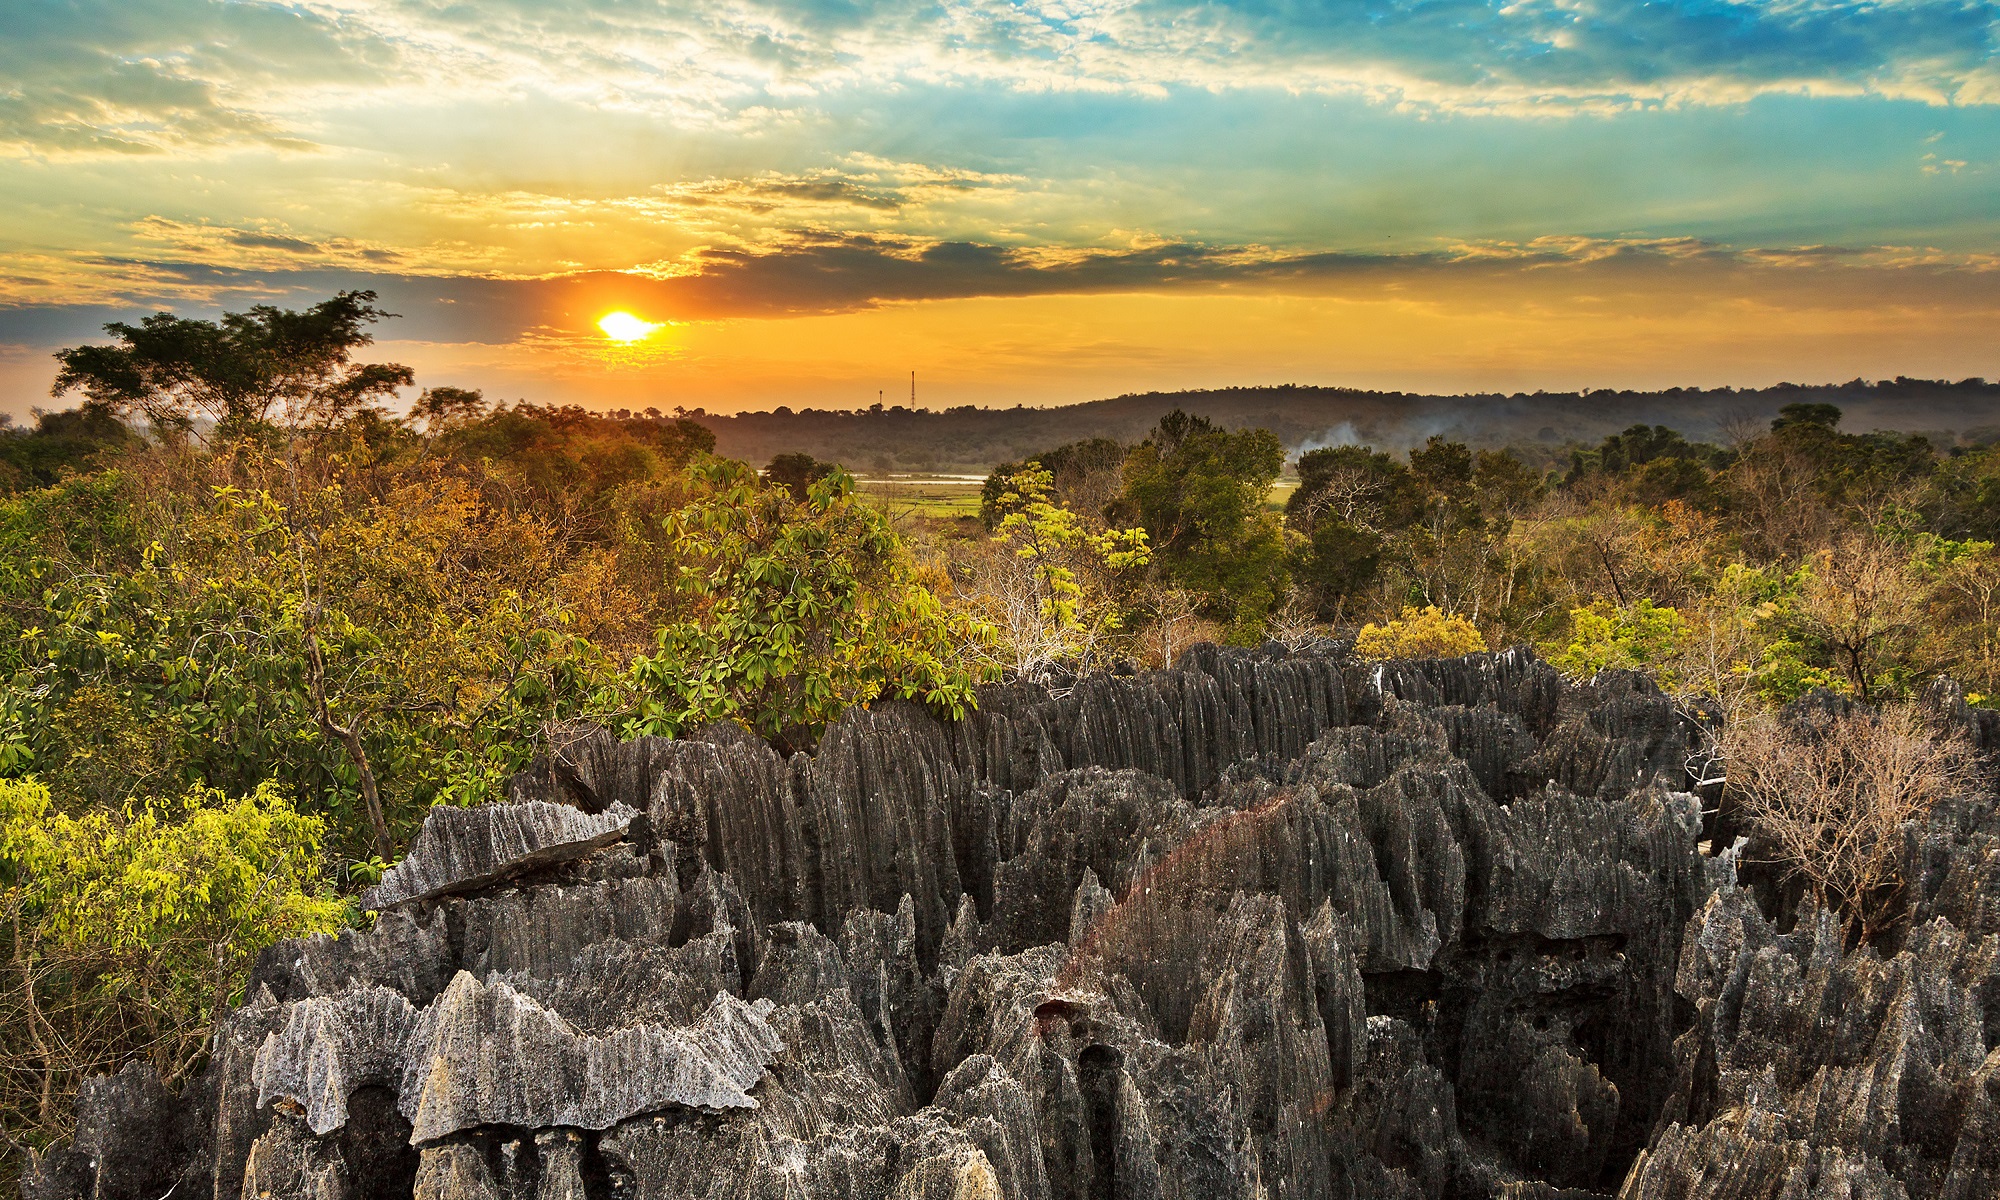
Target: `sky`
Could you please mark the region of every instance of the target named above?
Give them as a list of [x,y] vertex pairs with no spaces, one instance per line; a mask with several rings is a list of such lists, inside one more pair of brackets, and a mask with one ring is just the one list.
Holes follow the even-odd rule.
[[[160,309],[203,318],[264,303],[300,308],[343,289],[373,289],[391,312],[369,356],[411,364],[420,380],[544,403],[730,410],[906,402],[914,371],[920,405],[1067,403],[1135,391],[1290,382],[1454,392],[2000,375],[2000,0],[1209,0],[805,0],[332,0],[286,4],[197,0],[7,0],[0,79],[0,413],[52,406],[53,352]],[[613,311],[637,318],[635,340],[609,338],[598,323]]]

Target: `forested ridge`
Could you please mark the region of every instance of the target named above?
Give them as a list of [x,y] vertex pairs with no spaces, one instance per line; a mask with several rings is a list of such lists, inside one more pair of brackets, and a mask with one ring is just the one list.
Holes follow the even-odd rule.
[[[389,404],[416,380],[406,367],[358,360],[381,313],[368,293],[345,293],[302,313],[264,307],[209,323],[162,315],[61,355],[60,409],[0,436],[0,882],[7,888],[0,1091],[11,1165],[66,1130],[79,1080],[143,1057],[170,1083],[199,1067],[210,1022],[235,1002],[256,954],[279,938],[367,923],[355,897],[403,854],[433,806],[485,803],[575,725],[674,738],[733,723],[784,751],[809,750],[846,710],[893,698],[963,717],[988,683],[1024,679],[1062,691],[1090,673],[1169,665],[1195,643],[1343,647],[1366,659],[1436,658],[1527,644],[1578,680],[1614,667],[1642,670],[1716,732],[1712,752],[1740,764],[1746,827],[1863,941],[1895,926],[1903,900],[1885,865],[1903,819],[1966,781],[1964,748],[1928,723],[1918,697],[1943,689],[1980,708],[2000,693],[2000,444],[1863,428],[1817,392],[1698,441],[1658,421],[1529,454],[1448,437],[1311,449],[1291,460],[1300,482],[1280,511],[1268,501],[1297,431],[1241,425],[1159,400],[1128,434],[1029,445],[991,473],[978,520],[892,520],[839,464],[794,451],[748,464],[720,455],[712,419],[490,403],[480,394],[436,383],[404,414]],[[1833,763],[1819,786],[1833,806],[1805,815],[1784,806],[1803,747],[1867,741],[1899,749],[1905,774],[1871,783]],[[1801,730],[1770,714],[1829,693],[1883,715]]]
[[802,452],[868,471],[977,471],[1061,444],[1097,438],[1139,442],[1163,413],[1181,407],[1231,429],[1270,429],[1291,452],[1337,443],[1406,449],[1436,433],[1479,449],[1507,449],[1540,467],[1554,461],[1572,441],[1596,442],[1636,424],[1667,424],[1694,438],[1713,440],[1768,424],[1786,404],[1830,404],[1844,409],[1852,426],[1991,441],[2000,436],[2000,385],[1976,378],[1953,381],[1900,377],[1839,383],[1784,383],[1762,388],[1583,389],[1572,392],[1425,394],[1297,384],[1140,393],[1055,407],[944,405],[891,401],[848,409],[777,407],[769,411],[717,414],[697,409],[685,413],[717,435],[719,453],[760,463],[780,453]]

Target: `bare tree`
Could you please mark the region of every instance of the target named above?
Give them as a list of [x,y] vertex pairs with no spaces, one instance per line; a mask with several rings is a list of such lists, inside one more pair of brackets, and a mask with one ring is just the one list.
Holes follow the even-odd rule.
[[1742,805],[1752,829],[1769,844],[1778,864],[1805,883],[1819,901],[1843,913],[1850,933],[1865,943],[1894,922],[1903,908],[1901,869],[1904,825],[1923,817],[1937,801],[1972,784],[1977,760],[1964,733],[1942,728],[1914,704],[1902,704],[1871,712],[1862,709],[1790,719],[1766,712],[1732,722],[1719,738],[1729,788]]
[[1819,487],[1823,467],[1802,450],[1766,436],[1743,447],[1739,457],[1724,475],[1736,500],[1748,542],[1764,554],[1776,558],[1795,557],[1827,542],[1835,518],[1821,497]]
[[1216,632],[1215,624],[1200,617],[1200,596],[1155,578],[1144,586],[1141,593],[1144,606],[1150,617],[1150,634],[1159,656],[1158,665],[1163,669],[1172,667],[1179,651]]
[[1321,516],[1331,514],[1344,523],[1372,532],[1379,532],[1382,519],[1381,498],[1386,485],[1381,474],[1350,468],[1341,468],[1330,474],[1322,485],[1306,501],[1294,525],[1309,534]]
[[1296,651],[1330,639],[1332,632],[1331,627],[1317,620],[1316,608],[1300,590],[1293,588],[1287,590],[1283,601],[1273,609],[1266,622],[1265,637]]
[[1851,533],[1815,556],[1802,593],[1800,613],[1813,633],[1827,642],[1864,703],[1872,699],[1877,680],[1887,668],[1907,667],[1918,635],[1923,595],[1912,576],[1908,552],[1903,547],[1872,533]]

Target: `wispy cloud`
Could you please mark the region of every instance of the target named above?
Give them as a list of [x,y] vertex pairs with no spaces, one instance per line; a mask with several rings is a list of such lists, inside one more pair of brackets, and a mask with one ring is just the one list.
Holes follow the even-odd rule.
[[296,147],[314,144],[326,108],[363,108],[417,94],[497,103],[532,96],[741,132],[814,117],[839,97],[939,86],[1163,95],[1171,89],[1354,93],[1388,104],[1449,111],[1528,113],[1734,103],[1765,93],[1888,96],[1946,105],[2000,103],[1996,0],[1696,0],[1387,0],[1383,3],[1273,0],[926,0],[770,2],[766,0],[582,0],[557,6],[513,0],[454,5],[423,0],[317,0],[283,5],[253,0],[21,0],[0,49],[0,142],[38,153],[129,153],[244,141]]
[[0,147],[45,154],[82,153],[147,154],[194,146],[248,142],[292,149],[309,148],[302,109],[315,89],[378,87],[396,61],[395,49],[364,24],[345,22],[302,5],[158,0],[21,0],[9,5],[6,36],[0,42]]
[[[308,301],[340,287],[376,286],[411,339],[554,346],[614,305],[721,330],[773,322],[917,329],[929,302],[1004,300],[1047,314],[1090,296],[1104,328],[1063,333],[1067,355],[1175,355],[1118,323],[1158,302],[1185,312],[1216,297],[1253,297],[1238,313],[1364,296],[1383,313],[1439,312],[1444,292],[1503,314],[1561,290],[1570,316],[1656,296],[1784,293],[1791,312],[1816,304],[1814,289],[1902,306],[1955,305],[1961,335],[1994,309],[2000,111],[1999,0],[671,0],[15,0],[0,48],[0,342],[76,341],[108,318]],[[1324,329],[1287,334],[1320,345]]]

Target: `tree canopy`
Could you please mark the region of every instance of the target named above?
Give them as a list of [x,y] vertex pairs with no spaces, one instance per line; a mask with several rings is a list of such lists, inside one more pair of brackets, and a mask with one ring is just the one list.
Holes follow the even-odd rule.
[[1284,464],[1284,449],[1270,430],[1223,430],[1202,417],[1176,410],[1163,417],[1154,432],[1126,457],[1119,513],[1128,513],[1148,531],[1155,571],[1164,582],[1200,596],[1203,607],[1230,627],[1236,640],[1255,641],[1261,636],[1264,617],[1278,602],[1286,585],[1284,545],[1277,518],[1266,510],[1266,499]]
[[331,425],[415,382],[412,370],[396,363],[352,363],[353,352],[373,341],[367,325],[393,315],[375,307],[373,291],[344,291],[301,312],[263,305],[208,321],[159,312],[137,325],[115,321],[104,326],[117,344],[80,346],[59,351],[54,396],[80,390],[91,407],[113,415],[141,417],[156,429],[187,428],[203,420],[225,435],[249,432],[271,422],[298,427]]

